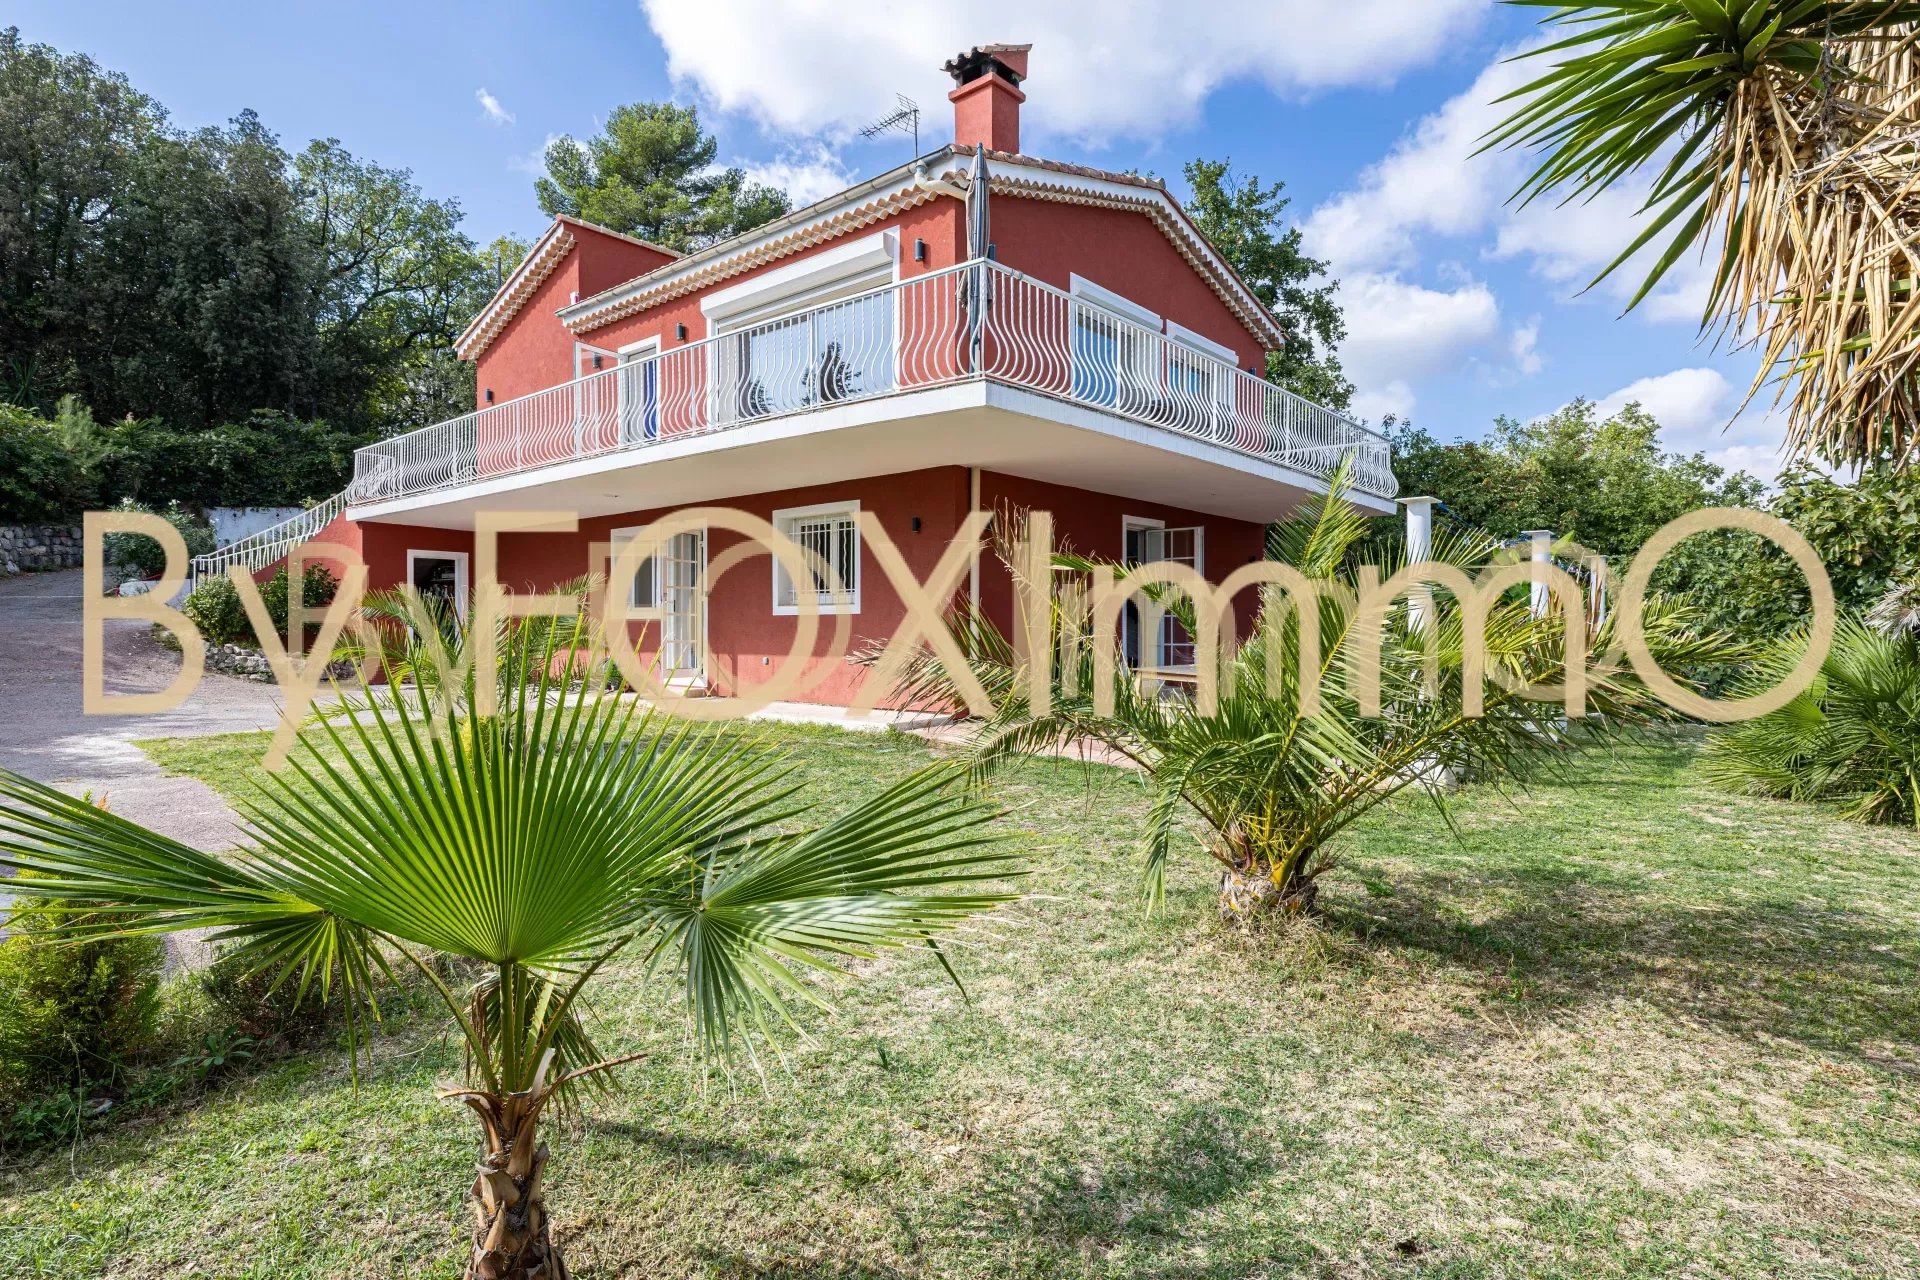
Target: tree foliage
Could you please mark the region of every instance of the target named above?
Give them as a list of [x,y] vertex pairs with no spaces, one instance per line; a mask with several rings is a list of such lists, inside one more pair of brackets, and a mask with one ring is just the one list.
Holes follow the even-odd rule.
[[1257,177],[1239,178],[1227,162],[1196,159],[1185,166],[1184,174],[1190,193],[1187,207],[1198,228],[1282,323],[1288,339],[1282,350],[1269,354],[1268,377],[1309,400],[1341,410],[1349,408],[1355,389],[1343,372],[1335,350],[1347,331],[1336,296],[1339,282],[1323,279],[1328,265],[1303,253],[1301,229],[1288,225],[1284,215],[1290,203],[1282,183],[1263,184]]
[[[226,126],[187,131],[171,127],[161,105],[85,57],[26,42],[11,27],[0,34],[0,366],[6,374],[0,397],[46,414],[61,396],[74,393],[104,421],[159,419],[179,433],[250,421],[257,411],[326,422],[357,440],[453,414],[471,406],[471,377],[451,377],[443,353],[460,326],[491,292],[497,276],[461,229],[457,202],[426,197],[407,173],[355,158],[330,139],[291,156],[259,118],[245,111]],[[270,500],[251,493],[226,495],[225,501]]]
[[1644,174],[1648,180],[1642,217],[1621,232],[1622,248],[1602,277],[1634,260],[1646,271],[1629,305],[1638,304],[1685,255],[1701,256],[1714,273],[1703,324],[1723,326],[1764,352],[1754,387],[1781,374],[1791,445],[1836,464],[1909,459],[1920,447],[1920,398],[1915,395],[1914,363],[1920,359],[1920,257],[1913,246],[1920,173],[1912,140],[1920,121],[1920,2],[1887,0],[1509,0],[1544,11],[1553,36],[1521,56],[1550,60],[1550,68],[1503,99],[1514,104],[1487,144],[1535,147],[1542,157],[1516,197],[1583,199]]
[[771,221],[790,208],[784,192],[749,181],[741,168],[717,168],[718,141],[701,127],[697,109],[658,101],[621,105],[612,111],[601,134],[582,143],[567,135],[553,141],[545,151],[546,174],[535,182],[540,208],[549,215],[569,215],[682,252],[720,241]]
[[1553,414],[1530,422],[1501,417],[1485,439],[1443,444],[1410,423],[1388,423],[1401,494],[1439,497],[1460,520],[1506,540],[1532,529],[1547,529],[1607,556],[1628,556],[1659,528],[1681,514],[1706,506],[1752,506],[1761,492],[1760,482],[1742,471],[1730,474],[1700,454],[1684,455],[1663,450],[1659,440],[1660,424],[1636,402],[1603,419],[1592,401],[1578,400]]

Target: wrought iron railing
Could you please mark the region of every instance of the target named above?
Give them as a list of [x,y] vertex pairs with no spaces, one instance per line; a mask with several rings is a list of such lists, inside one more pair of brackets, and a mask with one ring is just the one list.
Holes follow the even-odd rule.
[[341,514],[348,499],[348,493],[342,492],[322,501],[286,521],[238,540],[209,554],[195,557],[191,564],[190,585],[197,587],[206,577],[223,575],[228,565],[241,564],[251,573],[257,573],[286,558],[293,548],[311,539]]
[[633,360],[539,392],[359,449],[347,501],[362,504],[421,494],[610,453],[632,451],[768,419],[973,379],[995,380],[1175,431],[1324,478],[1350,455],[1357,489],[1390,498],[1396,490],[1387,443],[1378,433],[1174,338],[992,262],[978,260]]

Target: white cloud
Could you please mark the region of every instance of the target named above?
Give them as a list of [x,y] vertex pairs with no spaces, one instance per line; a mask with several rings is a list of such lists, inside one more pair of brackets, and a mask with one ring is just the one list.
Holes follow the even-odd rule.
[[1387,412],[1408,417],[1415,403],[1411,380],[1440,371],[1456,363],[1467,352],[1497,337],[1500,329],[1499,306],[1492,292],[1483,284],[1471,281],[1451,290],[1437,290],[1406,281],[1397,274],[1362,273],[1343,279],[1340,294],[1349,332],[1339,351],[1343,367],[1357,387],[1356,410],[1363,416],[1376,419]]
[[512,125],[517,118],[503,106],[500,101],[485,88],[476,89],[475,96],[483,111],[486,121],[496,125]]
[[1304,248],[1314,256],[1329,259],[1335,272],[1405,266],[1415,257],[1416,237],[1423,234],[1457,237],[1478,234],[1490,224],[1519,172],[1518,160],[1509,153],[1495,152],[1475,156],[1484,134],[1512,108],[1493,101],[1525,82],[1529,69],[1508,63],[1504,56],[1482,71],[1471,87],[1419,122],[1385,157],[1363,171],[1353,188],[1316,208],[1303,226]]
[[1024,124],[1030,129],[1098,142],[1117,136],[1153,138],[1194,122],[1207,95],[1230,81],[1255,81],[1288,96],[1345,85],[1384,85],[1409,68],[1426,64],[1487,12],[1484,0],[1349,0],[1332,21],[1323,0],[1220,0],[1206,5],[1114,4],[1107,0],[1059,0],[1044,6],[1025,0],[864,0],[707,0],[702,4],[641,0],[641,6],[666,51],[672,76],[695,84],[721,109],[746,113],[778,131],[847,133],[893,105],[896,91],[913,95],[927,112],[922,134],[929,144],[944,141],[949,122],[941,63],[966,47],[994,41],[1031,41],[1034,47]]
[[1520,376],[1532,376],[1540,372],[1543,366],[1543,359],[1537,350],[1541,324],[1540,317],[1536,315],[1526,324],[1515,328],[1509,336],[1508,351]]
[[1770,480],[1783,466],[1784,427],[1760,402],[1737,414],[1743,392],[1716,369],[1695,367],[1642,378],[1596,401],[1601,417],[1612,416],[1630,403],[1637,403],[1660,424],[1662,446],[1674,452],[1689,453],[1700,452],[1723,467],[1748,471]]
[[817,144],[805,150],[788,150],[769,162],[739,162],[750,182],[767,185],[786,192],[796,207],[802,207],[841,191],[853,184],[854,176],[835,153],[824,145]]

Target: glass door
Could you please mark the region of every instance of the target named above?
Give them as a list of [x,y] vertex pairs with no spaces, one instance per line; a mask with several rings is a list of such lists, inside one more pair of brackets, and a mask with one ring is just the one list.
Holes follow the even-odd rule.
[[660,559],[659,575],[662,615],[660,663],[664,678],[704,676],[705,623],[704,598],[706,551],[704,531],[689,531],[672,535]]

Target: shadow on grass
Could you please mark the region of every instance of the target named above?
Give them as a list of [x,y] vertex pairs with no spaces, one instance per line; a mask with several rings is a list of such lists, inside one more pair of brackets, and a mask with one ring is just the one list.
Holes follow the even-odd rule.
[[[1503,868],[1496,876],[1430,871],[1395,875],[1388,896],[1335,907],[1331,919],[1367,944],[1419,950],[1474,971],[1511,1015],[1522,1017],[1619,997],[1640,999],[1672,1015],[1748,1038],[1780,1038],[1863,1064],[1920,1076],[1920,1060],[1893,1058],[1875,1050],[1872,1043],[1905,1043],[1920,1020],[1920,968],[1912,953],[1912,938],[1896,924],[1815,902],[1782,898],[1692,902],[1663,900],[1628,884],[1600,884],[1574,867],[1530,865]],[[1490,895],[1504,900],[1490,910],[1483,908]]]
[[1168,1280],[1225,1280],[1249,1275],[1249,1269],[1307,1262],[1313,1252],[1285,1241],[1265,1241],[1259,1257],[1218,1255],[1201,1261],[1162,1259],[1161,1255],[1181,1248],[1195,1222],[1269,1176],[1279,1166],[1279,1144],[1257,1128],[1246,1110],[1210,1100],[1188,1100],[1171,1110],[1151,1143],[1103,1161],[1061,1156],[1045,1167],[1010,1158],[991,1165],[978,1190],[970,1197],[972,1217],[1025,1262],[1031,1275],[1055,1275],[1077,1270],[1105,1271],[1107,1255],[1125,1249],[1127,1275]]

